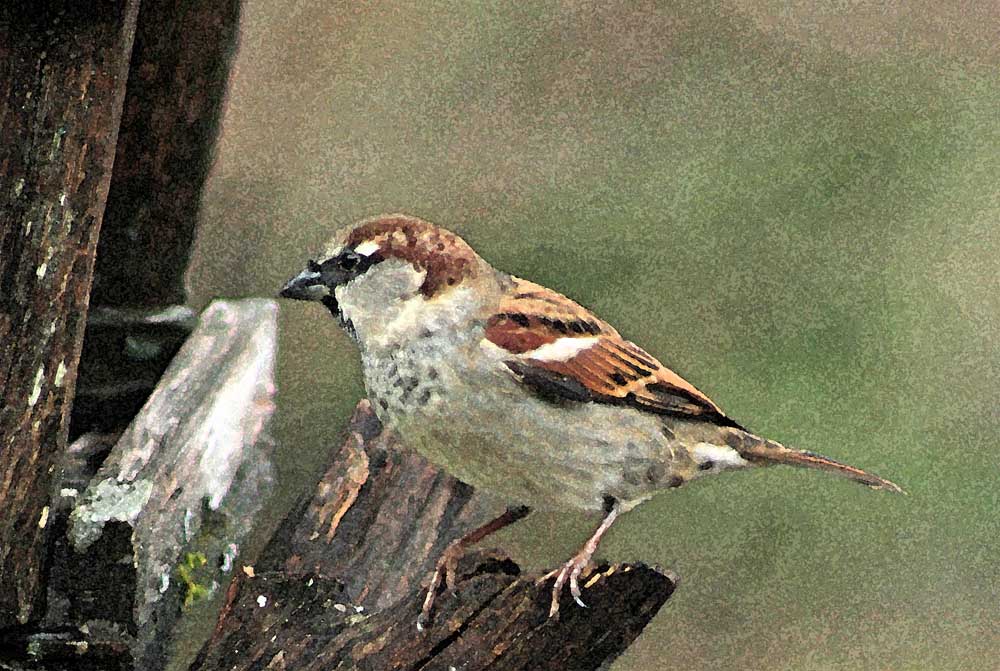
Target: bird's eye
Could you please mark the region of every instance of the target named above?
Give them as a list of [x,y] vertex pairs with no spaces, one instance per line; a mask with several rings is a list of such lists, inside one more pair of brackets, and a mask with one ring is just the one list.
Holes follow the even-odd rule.
[[356,253],[350,252],[346,252],[340,256],[338,261],[340,266],[343,270],[349,271],[354,269],[358,265],[360,258]]
[[307,271],[314,273],[320,273],[322,269],[321,268],[320,264],[315,261],[310,259],[307,265]]

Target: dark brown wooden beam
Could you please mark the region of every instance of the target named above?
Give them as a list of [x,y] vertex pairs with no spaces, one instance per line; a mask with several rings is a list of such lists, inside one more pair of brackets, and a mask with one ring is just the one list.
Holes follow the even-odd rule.
[[55,0],[48,2],[10,1],[0,10],[0,200],[0,415],[0,589],[0,627],[29,622],[38,615],[50,498],[56,461],[65,446],[97,245],[111,174],[139,0],[97,0],[86,2]]
[[140,10],[112,181],[98,251],[92,299],[94,305],[137,308],[162,307],[186,302],[184,278],[194,237],[203,187],[213,158],[232,60],[237,44],[241,0],[145,0]]

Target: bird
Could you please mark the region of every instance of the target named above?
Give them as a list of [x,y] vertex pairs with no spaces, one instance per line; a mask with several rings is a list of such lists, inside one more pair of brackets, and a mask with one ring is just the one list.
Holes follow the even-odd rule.
[[468,546],[537,510],[600,512],[602,521],[577,553],[542,580],[554,579],[548,615],[556,617],[566,585],[577,604],[584,605],[579,582],[601,540],[618,517],[662,491],[722,472],[776,465],[797,466],[831,472],[875,489],[903,492],[894,482],[820,454],[788,447],[753,433],[726,413],[705,394],[589,310],[553,290],[494,268],[457,234],[415,216],[387,213],[339,228],[317,257],[279,291],[280,297],[320,302],[359,347],[366,393],[379,420],[405,444],[448,473],[509,503],[504,513],[448,545],[435,566],[416,625],[422,630],[430,620],[436,594],[443,582],[453,588],[457,561]]

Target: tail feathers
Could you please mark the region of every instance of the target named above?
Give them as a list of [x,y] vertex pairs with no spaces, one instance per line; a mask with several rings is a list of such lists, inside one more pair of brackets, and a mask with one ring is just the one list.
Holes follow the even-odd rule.
[[855,467],[815,453],[788,448],[773,441],[753,437],[757,440],[745,440],[735,448],[745,460],[762,465],[769,464],[781,464],[816,469],[836,474],[876,489],[881,489],[899,493],[905,493],[902,488],[890,481]]

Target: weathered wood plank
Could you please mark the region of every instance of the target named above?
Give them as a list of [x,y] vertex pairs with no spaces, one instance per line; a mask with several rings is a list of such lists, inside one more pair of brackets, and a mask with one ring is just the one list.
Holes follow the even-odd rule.
[[[64,582],[76,582],[77,590],[67,595],[67,620],[84,620],[88,627],[116,625],[135,634],[133,649],[137,668],[162,668],[172,633],[185,601],[228,581],[236,557],[271,484],[270,454],[273,446],[267,431],[273,411],[276,307],[272,301],[254,299],[235,302],[216,301],[208,307],[143,408],[122,435],[70,514],[68,533],[71,546],[53,573]],[[134,569],[134,575],[103,582],[89,579],[95,562]]]
[[215,632],[190,669],[194,670],[293,669],[598,669],[626,648],[674,591],[676,579],[645,566],[600,566],[584,580],[587,610],[567,601],[556,620],[548,617],[551,581],[539,583],[539,575],[523,576],[514,561],[489,551],[475,550],[460,561],[457,594],[440,594],[431,626],[419,633],[415,625],[423,600],[423,583],[444,546],[501,509],[398,445],[390,435],[384,434],[365,400],[352,417],[346,441],[333,455],[331,464],[312,497],[290,513],[253,569],[234,578]]
[[0,603],[0,627],[26,623],[38,616],[51,487],[57,457],[65,447],[98,236],[108,189],[139,0],[103,0],[94,3],[6,1],[0,9],[0,201],[0,364],[0,511]]

